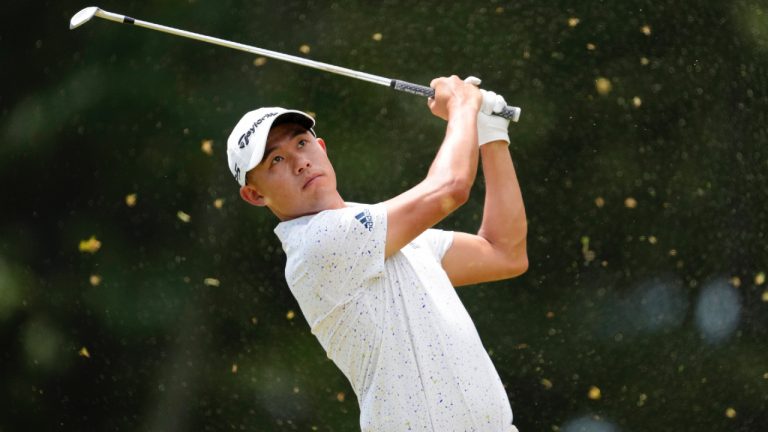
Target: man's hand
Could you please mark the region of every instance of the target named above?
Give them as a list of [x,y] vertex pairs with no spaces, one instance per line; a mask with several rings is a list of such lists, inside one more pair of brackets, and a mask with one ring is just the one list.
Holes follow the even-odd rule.
[[[507,104],[503,97],[491,91],[480,90],[483,97],[481,107],[477,117],[478,135],[478,144],[481,146],[490,142],[499,141],[510,143],[508,132],[510,120],[491,114],[501,112]],[[481,80],[471,75],[464,80],[467,83],[478,87],[481,83]]]
[[480,90],[474,85],[460,80],[456,75],[449,77],[444,77],[433,79],[429,86],[435,89],[435,96],[428,99],[428,105],[432,113],[436,116],[448,121],[450,116],[458,112],[478,112],[482,103],[482,95]]

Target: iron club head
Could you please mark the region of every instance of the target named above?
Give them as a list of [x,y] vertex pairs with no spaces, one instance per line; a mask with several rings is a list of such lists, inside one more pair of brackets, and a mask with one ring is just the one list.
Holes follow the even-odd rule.
[[76,13],[71,19],[69,28],[74,29],[80,26],[88,21],[99,11],[99,7],[95,7],[91,6],[83,9]]

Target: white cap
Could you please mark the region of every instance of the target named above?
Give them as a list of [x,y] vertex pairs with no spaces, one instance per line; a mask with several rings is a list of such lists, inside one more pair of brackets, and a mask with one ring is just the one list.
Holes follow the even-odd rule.
[[260,163],[263,157],[269,132],[272,127],[284,123],[296,123],[307,128],[314,135],[313,129],[315,122],[313,118],[304,112],[276,107],[265,107],[246,113],[235,126],[227,141],[227,154],[230,171],[241,186],[245,184],[246,173]]

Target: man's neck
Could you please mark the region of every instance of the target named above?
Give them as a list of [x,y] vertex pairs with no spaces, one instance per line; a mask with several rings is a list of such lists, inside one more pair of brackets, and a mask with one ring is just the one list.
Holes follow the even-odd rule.
[[283,215],[273,210],[273,213],[283,222],[295,219],[302,217],[309,216],[328,210],[334,210],[344,208],[347,206],[345,202],[337,191],[334,196],[328,198],[311,210],[301,214],[293,215]]

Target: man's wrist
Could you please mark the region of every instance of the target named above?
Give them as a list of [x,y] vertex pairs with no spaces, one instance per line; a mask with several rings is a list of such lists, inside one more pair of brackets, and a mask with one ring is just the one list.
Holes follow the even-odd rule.
[[472,119],[476,118],[478,111],[478,107],[474,107],[470,105],[465,104],[461,104],[450,108],[448,114],[448,120],[453,121],[463,119]]
[[470,111],[476,113],[480,110],[481,102],[479,98],[475,100],[466,98],[456,98],[451,100],[448,106],[447,106],[449,113],[456,112],[466,112]]
[[504,140],[494,140],[486,143],[482,145],[481,146],[482,149],[501,149],[506,150],[509,146],[509,142],[508,142]]

